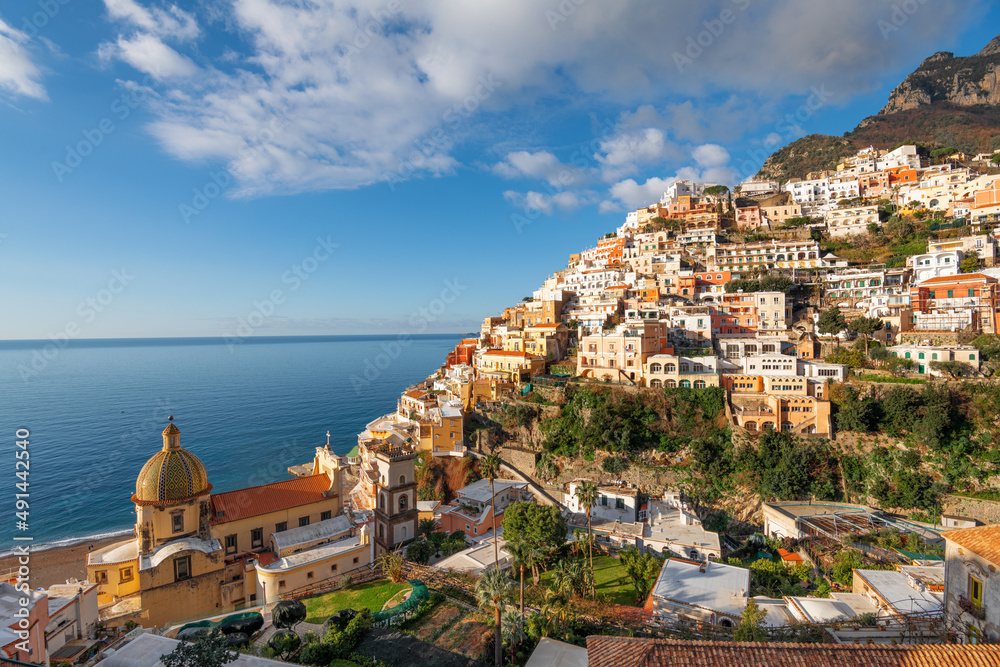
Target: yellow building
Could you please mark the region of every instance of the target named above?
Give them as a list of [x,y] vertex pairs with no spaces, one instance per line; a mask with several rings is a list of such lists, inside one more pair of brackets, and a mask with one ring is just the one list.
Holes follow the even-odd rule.
[[87,554],[88,580],[98,584],[102,620],[113,626],[132,620],[144,626],[160,626],[173,621],[223,613],[315,583],[343,575],[372,561],[366,528],[355,530],[342,514],[340,461],[327,447],[317,447],[314,462],[293,469],[302,476],[289,480],[213,495],[205,467],[194,454],[180,447],[180,430],[171,422],[162,433],[163,448],[147,461],[138,475],[134,496],[136,519],[134,537]]

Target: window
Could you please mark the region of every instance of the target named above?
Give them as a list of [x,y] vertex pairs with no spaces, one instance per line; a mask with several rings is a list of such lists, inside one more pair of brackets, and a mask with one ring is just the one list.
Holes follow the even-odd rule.
[[227,555],[231,554],[235,554],[237,550],[237,535],[233,534],[225,537],[225,547]]
[[278,583],[278,587],[279,589],[283,589],[286,587],[286,583],[285,580],[279,580]]
[[306,573],[307,579],[308,580],[310,580],[314,578],[314,572],[310,571]]
[[287,530],[287,522],[280,522],[276,524],[275,528],[275,532],[278,533],[283,532]]
[[262,547],[263,543],[263,529],[261,528],[251,529],[251,548],[258,548]]
[[321,514],[320,520],[323,521],[328,520],[332,518],[332,511],[328,510],[327,511],[323,511]]
[[95,571],[95,577],[96,583],[101,584],[107,584],[107,571]]
[[337,564],[333,564],[332,566],[331,564],[331,572],[336,572],[337,570]]
[[184,528],[184,517],[183,512],[179,512],[172,515],[172,529],[173,533],[183,532]]
[[608,497],[605,495],[601,495],[600,498],[600,502],[601,506],[607,507],[608,505]]
[[953,298],[954,295],[953,290],[947,290],[947,297],[949,298]]
[[981,609],[983,602],[983,582],[973,575],[969,575],[968,580],[968,599],[976,609]]
[[174,559],[175,582],[185,580],[191,577],[191,559],[190,555]]
[[918,355],[918,359],[919,359],[923,360],[925,357],[925,353],[921,352]]
[[406,483],[405,479],[405,475],[401,475],[399,481],[399,485],[405,485]]
[[931,299],[935,299],[936,297],[936,293],[934,290],[930,290],[929,293],[929,298]]
[[970,354],[969,356],[969,360],[971,361],[975,361],[976,359],[976,355],[974,354]]
[[299,527],[309,526],[310,522],[310,518],[309,516],[299,517],[298,523]]
[[406,494],[399,496],[399,512],[403,512],[407,511],[408,507],[408,498]]
[[354,557],[353,560],[353,564],[357,564],[359,563],[359,559],[358,557]]
[[967,296],[970,297],[974,297],[975,293],[974,295],[975,290],[973,288],[969,288],[968,291]]
[[615,508],[620,510],[625,508],[625,502],[623,498],[616,498]]

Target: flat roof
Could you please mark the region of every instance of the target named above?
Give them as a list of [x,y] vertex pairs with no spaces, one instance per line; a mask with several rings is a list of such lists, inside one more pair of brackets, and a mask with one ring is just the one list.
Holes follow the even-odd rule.
[[[456,496],[464,497],[475,501],[487,503],[491,502],[490,491],[490,479],[484,478],[466,486],[456,492]],[[506,480],[496,479],[494,482],[494,495],[498,495],[510,488],[518,487],[523,488],[527,488],[527,482],[523,482],[514,480]]]
[[[144,633],[139,636],[107,658],[98,663],[102,667],[162,667],[161,656],[171,653],[182,641],[150,633]],[[230,664],[234,667],[255,667],[282,666],[286,663],[244,654],[239,654],[238,658]]]
[[855,569],[856,573],[891,606],[898,612],[903,614],[940,612],[943,608],[941,599],[929,592],[921,591],[916,589],[910,585],[906,573],[899,571],[873,570]]
[[750,573],[748,569],[728,565],[716,562],[701,564],[670,558],[665,562],[652,593],[655,597],[733,615],[741,614],[747,603],[746,594],[749,588]]
[[330,519],[272,534],[275,545],[279,550],[326,539],[331,539],[349,532],[352,527],[348,518],[344,515],[339,515]]

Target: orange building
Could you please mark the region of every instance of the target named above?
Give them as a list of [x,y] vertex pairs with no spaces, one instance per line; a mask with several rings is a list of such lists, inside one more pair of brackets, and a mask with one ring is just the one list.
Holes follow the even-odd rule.
[[1000,307],[1000,290],[997,279],[978,273],[936,277],[926,280],[910,288],[910,300],[914,318],[914,330],[950,331],[962,330],[968,327],[988,333],[997,333],[997,312]]

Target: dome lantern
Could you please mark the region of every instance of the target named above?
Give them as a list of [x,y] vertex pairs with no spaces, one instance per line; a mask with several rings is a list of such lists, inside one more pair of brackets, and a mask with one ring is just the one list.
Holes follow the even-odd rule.
[[136,479],[136,491],[132,498],[133,502],[140,505],[166,506],[190,500],[210,492],[212,486],[208,482],[207,471],[198,457],[180,446],[180,431],[172,421],[162,432],[163,448],[146,462]]

